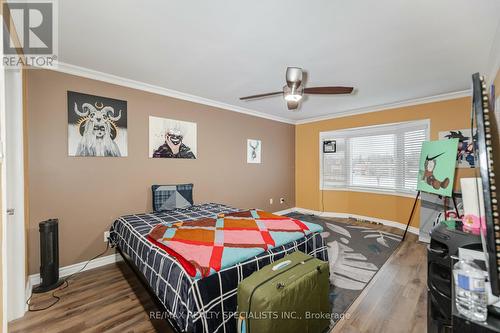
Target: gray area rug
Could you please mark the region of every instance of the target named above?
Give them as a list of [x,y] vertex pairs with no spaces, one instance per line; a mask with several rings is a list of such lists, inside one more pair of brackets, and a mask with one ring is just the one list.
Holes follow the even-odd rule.
[[346,311],[373,277],[392,254],[400,242],[402,236],[379,230],[376,226],[355,224],[346,219],[341,219],[345,222],[336,222],[331,219],[297,213],[291,213],[286,216],[307,222],[315,223],[323,226],[324,230],[322,234],[327,243],[329,259],[331,288],[330,293],[330,301],[332,305],[332,328],[343,315],[348,316]]

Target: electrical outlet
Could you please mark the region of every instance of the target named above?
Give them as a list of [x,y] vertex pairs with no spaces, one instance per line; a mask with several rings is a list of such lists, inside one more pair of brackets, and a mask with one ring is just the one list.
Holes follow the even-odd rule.
[[269,200],[269,204],[272,205],[273,203],[273,198],[270,198]]
[[285,203],[285,199],[284,198],[280,198],[280,204],[284,204]]
[[108,231],[104,231],[104,242],[107,242],[110,235],[110,232]]

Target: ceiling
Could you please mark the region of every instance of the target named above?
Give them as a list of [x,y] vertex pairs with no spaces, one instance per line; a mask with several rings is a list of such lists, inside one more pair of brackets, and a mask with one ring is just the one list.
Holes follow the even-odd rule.
[[[499,29],[500,15],[500,0],[426,0],[412,1],[390,0],[337,0],[211,1],[65,0],[59,2],[59,61],[169,89],[292,121],[342,113],[346,111],[466,90],[470,88],[470,74],[479,71],[486,74],[491,69],[493,44]],[[308,96],[297,112],[288,111],[281,96],[246,102],[237,99],[242,96],[280,90],[285,82],[286,66],[298,66],[307,70],[307,86],[344,85],[356,87],[356,93],[346,96]]]

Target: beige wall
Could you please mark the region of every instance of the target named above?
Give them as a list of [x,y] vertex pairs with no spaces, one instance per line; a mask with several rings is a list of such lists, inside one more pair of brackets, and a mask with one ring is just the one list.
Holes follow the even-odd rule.
[[[323,205],[319,185],[319,132],[326,131],[422,119],[431,119],[431,139],[436,140],[440,131],[466,128],[470,127],[470,120],[471,101],[469,97],[457,99],[387,110],[309,123],[296,126],[296,167],[295,171],[296,189],[296,203],[297,207],[315,210],[321,210]],[[406,224],[414,199],[400,196],[346,191],[330,191],[326,190],[323,194],[324,210],[328,212],[346,213],[379,218]],[[465,176],[469,177],[473,176],[473,169],[458,169],[457,178]],[[419,216],[418,209],[410,225],[418,227]]]
[[[195,203],[218,202],[242,208],[258,207],[270,211],[276,211],[295,206],[294,181],[294,126],[238,113],[113,85],[93,80],[45,70],[29,70],[26,83],[27,95],[29,167],[29,237],[28,254],[30,275],[39,271],[39,246],[38,223],[49,218],[59,218],[60,265],[64,266],[87,260],[104,249],[103,233],[118,216],[129,213],[151,211],[150,185],[155,184],[169,184],[193,182]],[[67,156],[67,90],[127,100],[128,104],[128,158],[87,158]],[[198,126],[198,160],[148,159],[148,115],[196,122]],[[247,138],[262,139],[262,164],[246,164],[246,142]],[[284,205],[279,204],[280,196],[287,200]],[[274,205],[269,205],[269,198],[274,198]]]

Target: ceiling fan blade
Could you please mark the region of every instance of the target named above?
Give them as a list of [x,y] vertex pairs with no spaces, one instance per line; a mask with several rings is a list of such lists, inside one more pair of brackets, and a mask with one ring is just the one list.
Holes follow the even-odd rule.
[[304,88],[304,93],[311,94],[351,94],[354,88],[352,87],[334,86],[330,86],[332,87],[316,87]]
[[248,96],[242,97],[241,96],[240,100],[244,100],[260,98],[270,96],[282,94],[284,93],[281,91],[277,92],[274,92],[261,94]]
[[299,102],[298,101],[294,101],[291,100],[287,101],[287,106],[288,110],[294,110],[298,108],[299,104]]
[[286,73],[286,78],[287,86],[291,88],[293,87],[297,87],[301,85],[303,77],[303,73],[302,68],[294,67],[288,67]]

